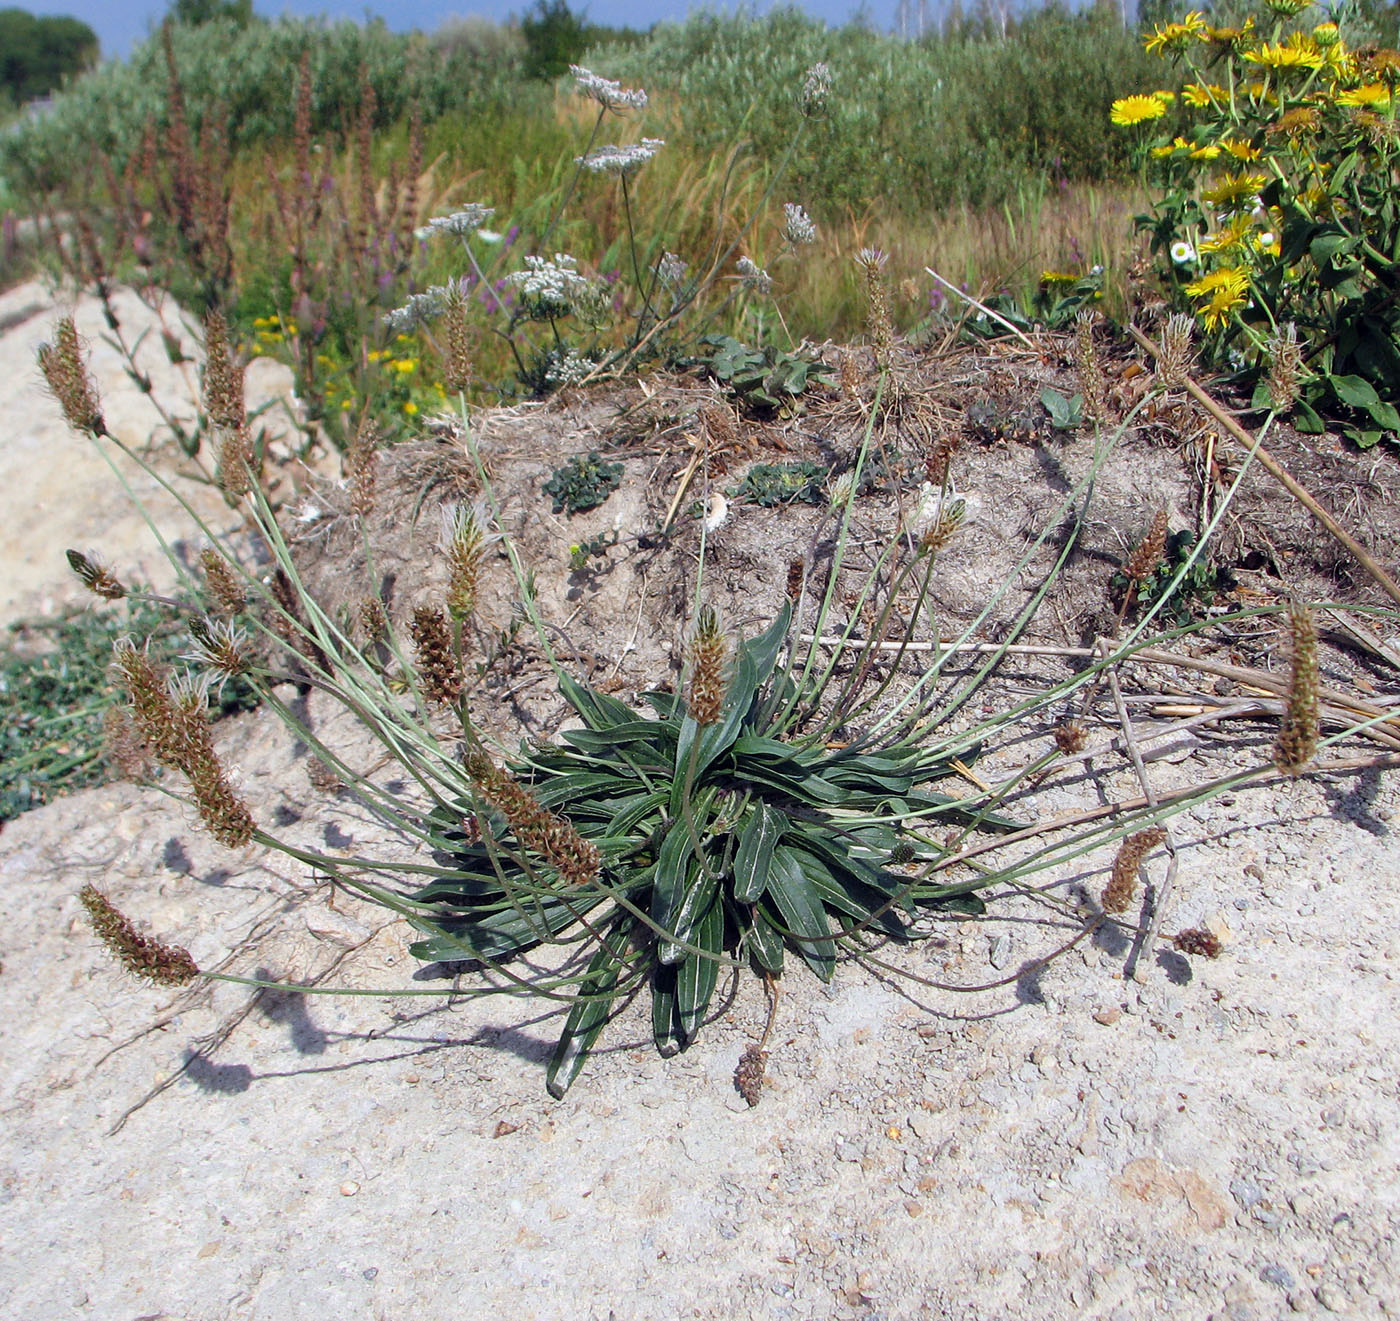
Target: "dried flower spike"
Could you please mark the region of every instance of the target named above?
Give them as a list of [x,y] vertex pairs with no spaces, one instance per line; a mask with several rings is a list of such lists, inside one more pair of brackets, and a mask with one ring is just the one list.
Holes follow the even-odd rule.
[[767,1052],[762,1050],[755,1044],[749,1044],[742,1054],[734,1076],[734,1084],[736,1089],[751,1108],[759,1104],[766,1068]]
[[227,322],[222,313],[212,307],[204,317],[205,361],[203,384],[203,400],[206,412],[214,426],[230,431],[240,431],[246,423],[246,411],[243,368],[236,358],[230,342]]
[[410,626],[410,632],[415,648],[415,657],[424,692],[430,701],[453,706],[462,695],[463,681],[453,648],[451,632],[446,615],[439,606],[421,606],[416,608]]
[[1166,839],[1166,831],[1159,826],[1134,834],[1124,839],[1115,858],[1111,878],[1101,897],[1102,907],[1106,913],[1120,914],[1127,911],[1134,896],[1139,869],[1147,854]]
[[103,717],[103,755],[109,766],[115,769],[121,778],[137,783],[151,780],[154,768],[152,749],[140,733],[129,711],[118,703],[108,708]]
[[1163,330],[1160,347],[1161,351],[1156,359],[1155,382],[1159,388],[1165,391],[1179,388],[1192,368],[1194,356],[1193,339],[1195,324],[1194,318],[1184,313],[1173,313],[1168,319]]
[[1294,776],[1301,774],[1315,754],[1319,733],[1318,710],[1319,687],[1316,619],[1310,607],[1295,605],[1290,608],[1288,616],[1292,658],[1289,690],[1282,721],[1274,746],[1274,765],[1283,773]]
[[377,466],[379,435],[373,423],[366,418],[358,428],[347,453],[347,464],[351,495],[351,510],[362,519],[367,518],[373,510],[376,490]]
[[725,668],[728,655],[728,644],[719,627],[713,607],[705,606],[700,611],[695,634],[690,647],[690,678],[686,697],[687,711],[699,726],[705,726],[716,723],[721,716],[725,685]]
[[864,275],[868,305],[868,322],[874,347],[876,366],[880,371],[889,371],[893,365],[894,330],[890,314],[883,271],[888,259],[888,254],[874,248],[863,248],[855,258]]
[[175,986],[185,985],[199,975],[200,970],[186,949],[167,945],[140,934],[128,918],[112,905],[107,896],[90,884],[84,886],[79,895],[95,933],[122,965],[135,975],[147,978],[160,985]]
[[242,612],[247,607],[247,598],[244,586],[227,560],[218,551],[206,547],[200,554],[200,564],[205,577],[205,589],[211,614],[230,618]]
[[504,815],[516,838],[523,847],[541,856],[557,870],[561,878],[570,884],[585,885],[594,882],[601,871],[601,855],[596,847],[584,839],[570,822],[547,809],[508,771],[495,765],[485,753],[478,751],[466,756],[464,769],[485,801]]
[[105,599],[114,600],[123,598],[126,594],[126,589],[112,572],[95,559],[73,549],[68,549],[65,554],[70,567],[88,590]]
[[1057,748],[1064,756],[1073,756],[1083,751],[1088,742],[1088,732],[1081,722],[1074,720],[1068,720],[1053,730],[1053,737]]
[[469,388],[473,377],[472,364],[473,336],[469,319],[467,301],[459,284],[449,284],[443,303],[443,338],[444,342],[443,381],[448,390],[455,393],[465,393]]
[[77,430],[85,432],[96,438],[108,435],[103,418],[96,389],[84,361],[79,337],[72,317],[64,317],[58,322],[53,343],[41,345],[38,351],[38,362],[47,384],[69,423]]
[[1127,561],[1124,571],[1132,586],[1134,593],[1144,580],[1153,573],[1160,564],[1165,551],[1168,526],[1168,517],[1165,510],[1159,510],[1146,533]]
[[1075,327],[1075,353],[1085,417],[1094,422],[1103,422],[1107,416],[1107,384],[1094,339],[1095,312],[1086,309],[1077,313]]
[[1269,360],[1269,387],[1271,402],[1275,411],[1285,416],[1291,413],[1298,397],[1303,371],[1303,346],[1299,341],[1295,323],[1287,322],[1265,344]]
[[1192,928],[1181,931],[1173,939],[1173,947],[1181,953],[1214,959],[1218,958],[1222,950],[1222,945],[1218,938],[1205,929]]

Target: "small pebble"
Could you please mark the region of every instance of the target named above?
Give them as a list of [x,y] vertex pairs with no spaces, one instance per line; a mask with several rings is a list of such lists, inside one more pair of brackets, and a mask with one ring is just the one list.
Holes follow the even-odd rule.
[[377,1277],[378,1271],[378,1267],[370,1267],[362,1271],[362,1276],[366,1281],[371,1281]]
[[1272,1263],[1263,1268],[1260,1272],[1260,1277],[1264,1282],[1275,1285],[1281,1289],[1288,1291],[1294,1289],[1296,1282],[1288,1270],[1280,1264]]
[[1325,1283],[1316,1290],[1317,1301],[1328,1311],[1338,1313],[1344,1312],[1349,1308],[1350,1304],[1348,1297],[1339,1287],[1331,1283]]
[[347,1197],[356,1195],[360,1189],[360,1184],[355,1181],[346,1181],[340,1185],[339,1190],[340,1195]]
[[999,970],[1004,968],[1010,963],[1012,954],[1012,942],[1010,936],[1004,934],[995,938],[991,943],[989,955],[990,962],[993,968]]
[[1108,1007],[1097,1011],[1093,1015],[1094,1021],[1104,1026],[1110,1026],[1116,1023],[1122,1016],[1121,1010],[1116,1007]]

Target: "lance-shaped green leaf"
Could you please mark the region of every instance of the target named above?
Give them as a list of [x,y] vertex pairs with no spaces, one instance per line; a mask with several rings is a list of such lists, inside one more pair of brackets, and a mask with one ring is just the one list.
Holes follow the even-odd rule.
[[547,1090],[556,1099],[561,1099],[573,1082],[606,1023],[618,993],[618,981],[625,960],[626,940],[623,931],[615,929],[607,935],[589,965],[548,1067],[546,1077]]
[[774,852],[767,889],[792,936],[795,947],[822,981],[829,981],[833,975],[835,959],[833,942],[830,938],[830,927],[822,901],[804,873],[799,856],[785,846],[779,845]]
[[740,838],[734,865],[733,898],[740,903],[754,903],[761,897],[768,883],[768,876],[774,848],[782,836],[786,818],[767,804],[760,802],[750,814]]
[[676,818],[671,824],[659,849],[655,869],[650,914],[663,939],[675,931],[675,925],[684,897],[689,862],[692,851],[691,836],[684,821]]
[[664,965],[678,964],[688,955],[685,946],[695,942],[695,929],[707,911],[715,904],[718,884],[717,878],[705,871],[692,859],[685,896],[676,914],[673,928],[674,940],[661,939],[658,948],[658,961]]
[[678,1013],[676,992],[677,978],[677,967],[662,965],[655,969],[652,982],[652,1018],[654,1042],[658,1051],[663,1058],[669,1058],[677,1053],[682,1047],[684,1040]]
[[745,936],[747,951],[758,967],[776,976],[782,975],[784,963],[784,939],[767,914],[766,907],[768,900],[753,909],[753,921]]
[[723,907],[716,894],[693,928],[693,942],[702,953],[690,953],[679,967],[677,977],[677,1004],[681,1028],[688,1043],[694,1041],[716,987],[723,935]]

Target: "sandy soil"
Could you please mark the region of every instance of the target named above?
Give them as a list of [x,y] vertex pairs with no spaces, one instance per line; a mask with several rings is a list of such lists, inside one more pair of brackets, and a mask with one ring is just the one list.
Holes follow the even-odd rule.
[[[565,1101],[547,1098],[542,1071],[559,1023],[539,1001],[467,998],[407,955],[408,934],[377,910],[337,897],[286,858],[219,849],[175,801],[125,783],[84,792],[24,815],[0,834],[0,873],[10,906],[1,971],[0,1312],[33,1317],[248,1319],[509,1315],[544,1319],[759,1318],[1276,1318],[1298,1312],[1400,1316],[1397,976],[1400,972],[1400,784],[1373,772],[1239,791],[1176,817],[1181,869],[1165,930],[1206,925],[1226,946],[1216,962],[1151,953],[1130,978],[1131,944],[1107,930],[1041,970],[1033,963],[1066,935],[1032,902],[993,904],[993,918],[939,921],[927,942],[881,953],[902,975],[847,962],[825,988],[798,966],[787,976],[763,1101],[750,1110],[731,1085],[739,1054],[763,1027],[762,988],[742,977],[691,1050],[658,1059],[640,1006],[615,1023]],[[651,528],[683,468],[659,425],[627,451],[627,480],[614,501],[576,521],[551,516],[537,483],[563,455],[619,436],[619,409],[582,402],[483,429],[513,534],[541,565],[541,608],[564,622],[581,664],[624,696],[673,674],[686,552],[652,559],[639,541],[598,576],[570,574],[563,549],[621,520],[624,534]],[[975,608],[1034,518],[1086,461],[1079,444],[965,451],[957,481],[982,495],[979,515],[942,570],[940,604],[952,620]],[[218,725],[218,742],[258,820],[315,845],[349,852],[382,842],[379,823],[315,795],[301,746],[264,711]],[[207,966],[357,986],[435,991],[421,999],[262,996],[224,984],[172,996],[130,982],[89,934],[75,896],[86,880]],[[1167,495],[1178,520],[1194,507],[1190,469],[1147,437],[1102,476],[1107,509],[1044,636],[1070,642],[1092,626],[1121,543]],[[736,504],[712,544],[739,617],[760,616],[785,579],[786,545],[810,545],[814,510],[772,514]],[[408,526],[426,463],[437,440],[386,468],[384,541],[397,527],[399,610],[434,590],[434,515]],[[1107,724],[1018,811],[1047,816],[1134,794],[1136,782]],[[1178,742],[1149,768],[1161,791],[1260,763],[1271,732],[1262,724]],[[483,720],[516,716],[548,733],[558,708],[528,656],[507,684],[482,691]],[[114,540],[112,495],[52,508],[79,545],[98,543],[118,562],[140,543]],[[330,485],[304,531],[308,570],[352,575]],[[67,589],[34,549],[13,551],[24,585],[7,608],[26,611]],[[1329,652],[1329,680],[1383,695],[1396,687],[1382,663]],[[32,508],[53,467],[37,449],[0,487],[17,512]],[[1105,850],[1047,877],[1063,894],[1098,893],[1112,856]],[[311,697],[306,714],[330,744],[367,757],[352,724]],[[987,774],[1028,761],[1046,741],[1040,728],[996,754]],[[975,996],[922,987],[908,975],[962,985],[1006,981]],[[29,396],[3,403],[19,432],[43,407]],[[509,611],[504,569],[495,567],[484,611]],[[1046,677],[1028,661],[987,702]],[[1238,642],[1252,662],[1274,645],[1263,635]],[[871,526],[894,515],[873,501]]]

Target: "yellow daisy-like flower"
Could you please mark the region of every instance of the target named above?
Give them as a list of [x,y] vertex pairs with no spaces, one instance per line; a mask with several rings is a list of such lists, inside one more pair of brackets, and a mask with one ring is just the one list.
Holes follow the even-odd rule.
[[1252,228],[1252,220],[1247,214],[1239,213],[1230,219],[1224,227],[1215,234],[1201,241],[1197,250],[1202,254],[1227,252],[1241,245]]
[[1316,70],[1321,68],[1324,61],[1322,54],[1310,37],[1295,33],[1287,42],[1276,44],[1262,43],[1258,49],[1244,52],[1242,57],[1245,61],[1255,63],[1278,71],[1295,70]]
[[1081,278],[1078,274],[1071,272],[1065,272],[1050,270],[1043,270],[1040,277],[1041,284],[1052,285],[1064,284],[1071,285],[1077,282]]
[[1262,153],[1261,149],[1252,146],[1246,141],[1227,136],[1219,140],[1219,147],[1230,154],[1234,158],[1243,162],[1253,162],[1261,159]]
[[1202,199],[1212,205],[1232,209],[1246,202],[1252,202],[1266,183],[1266,176],[1262,174],[1227,175],[1202,192]]
[[1170,50],[1177,51],[1182,50],[1194,40],[1202,39],[1208,28],[1201,11],[1190,11],[1181,22],[1159,25],[1143,44],[1148,53],[1161,54]]
[[1186,152],[1191,150],[1191,144],[1187,142],[1185,138],[1178,136],[1171,143],[1152,148],[1150,153],[1154,158],[1161,159],[1168,157],[1178,152]]
[[1389,109],[1391,101],[1391,91],[1383,84],[1376,83],[1365,85],[1339,94],[1336,99],[1336,103],[1341,106],[1379,110]]
[[1192,83],[1184,86],[1181,93],[1182,99],[1188,106],[1199,109],[1221,104],[1227,100],[1228,94],[1224,88],[1217,85]]
[[411,374],[417,370],[418,362],[413,359],[394,359],[389,365],[392,370],[398,374],[403,375]]
[[1190,151],[1191,158],[1198,160],[1213,160],[1220,156],[1222,148],[1213,144],[1207,144]]
[[1234,311],[1245,304],[1249,283],[1249,271],[1238,267],[1219,268],[1185,287],[1186,295],[1204,302],[1196,309],[1209,331],[1218,329]]
[[1324,22],[1314,27],[1312,33],[1313,38],[1319,47],[1328,48],[1337,45],[1340,39],[1340,32],[1337,24],[1333,22]]
[[1118,126],[1128,127],[1159,118],[1165,114],[1166,108],[1165,104],[1155,96],[1137,94],[1116,100],[1112,104],[1110,115],[1111,122]]
[[403,404],[403,412],[407,415],[411,416],[416,415],[419,411],[418,405],[411,400]]
[[1236,46],[1252,37],[1255,29],[1255,18],[1251,15],[1241,27],[1222,27],[1208,26],[1202,34],[1202,40],[1221,46]]

